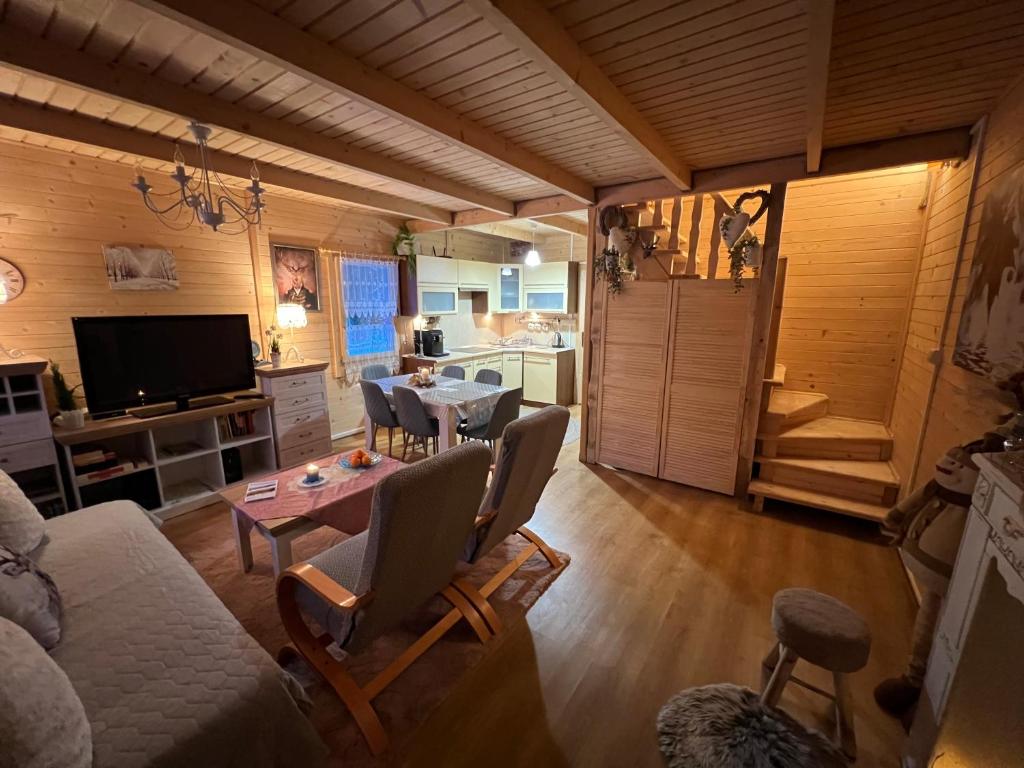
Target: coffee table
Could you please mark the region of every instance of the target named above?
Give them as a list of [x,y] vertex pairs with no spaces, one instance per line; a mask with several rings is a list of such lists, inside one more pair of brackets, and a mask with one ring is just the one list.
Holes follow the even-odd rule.
[[[380,465],[354,471],[338,466],[338,460],[350,451],[315,460],[328,482],[319,488],[304,488],[298,483],[305,475],[304,465],[280,471],[234,485],[223,490],[220,495],[231,509],[237,556],[243,572],[250,572],[253,566],[251,534],[255,528],[270,544],[274,575],[278,575],[293,563],[291,544],[294,540],[325,525],[352,535],[362,532],[368,526],[373,490],[379,481],[406,465],[384,455]],[[273,499],[246,503],[244,499],[249,481],[278,480],[277,496]]]

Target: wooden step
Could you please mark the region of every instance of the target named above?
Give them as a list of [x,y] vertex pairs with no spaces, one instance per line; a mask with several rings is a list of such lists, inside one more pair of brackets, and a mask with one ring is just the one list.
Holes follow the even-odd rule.
[[800,505],[853,516],[881,523],[888,512],[889,507],[844,498],[828,494],[800,489],[756,479],[748,485],[748,493],[753,496],[755,509],[761,510],[765,498],[778,500]]
[[761,454],[770,457],[795,457],[840,459],[866,461],[888,460],[892,453],[892,438],[885,426],[879,423],[835,417],[824,417],[786,428],[778,434],[760,434]]
[[896,503],[900,487],[899,480],[888,461],[855,461],[835,459],[786,458],[758,456],[755,460],[760,463],[759,479],[769,482],[889,507]]
[[785,365],[776,362],[771,376],[764,379],[764,383],[774,386],[780,387],[784,385],[787,370]]
[[826,416],[828,412],[828,396],[823,394],[775,389],[772,394],[767,411],[761,417],[758,428],[760,433],[767,435],[776,435],[792,426]]

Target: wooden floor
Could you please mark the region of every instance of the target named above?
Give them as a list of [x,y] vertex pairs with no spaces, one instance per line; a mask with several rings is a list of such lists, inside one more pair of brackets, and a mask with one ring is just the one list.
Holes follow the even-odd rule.
[[[764,515],[746,511],[732,498],[577,462],[578,443],[563,448],[558,468],[531,526],[557,548],[572,553],[572,564],[488,658],[467,674],[449,698],[426,720],[395,764],[426,767],[505,766],[662,767],[654,724],[659,707],[674,693],[689,686],[727,681],[757,687],[760,661],[773,640],[769,620],[771,595],[786,586],[809,586],[835,595],[864,614],[876,638],[868,667],[853,677],[861,766],[897,766],[903,731],[875,707],[870,692],[878,680],[901,669],[908,647],[915,605],[894,551],[877,543],[873,525],[832,515],[804,512],[769,502]],[[791,685],[780,705],[810,723],[829,729],[826,701]],[[827,679],[798,664],[797,675],[823,686]]]

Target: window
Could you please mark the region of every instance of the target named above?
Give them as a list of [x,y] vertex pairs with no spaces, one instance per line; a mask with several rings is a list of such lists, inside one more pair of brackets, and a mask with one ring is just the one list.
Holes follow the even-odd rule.
[[398,274],[396,262],[349,258],[343,258],[340,263],[345,331],[345,354],[348,359],[357,358],[360,365],[372,362],[369,357],[381,358],[389,362],[396,356],[397,342],[394,323],[398,302]]

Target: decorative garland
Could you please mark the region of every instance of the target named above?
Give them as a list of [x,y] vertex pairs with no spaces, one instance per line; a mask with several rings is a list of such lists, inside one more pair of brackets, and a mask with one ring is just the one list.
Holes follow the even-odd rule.
[[615,247],[606,247],[602,252],[602,258],[595,261],[595,271],[597,275],[604,278],[607,282],[609,293],[614,295],[622,292],[625,279],[632,279],[635,268],[631,258],[627,256],[624,260]]
[[[728,251],[730,265],[729,270],[736,292],[742,289],[742,279],[745,268],[750,261],[751,254],[754,248],[760,247],[760,242],[756,234],[751,233],[747,236],[740,238]],[[758,270],[755,266],[754,270],[755,276]]]

